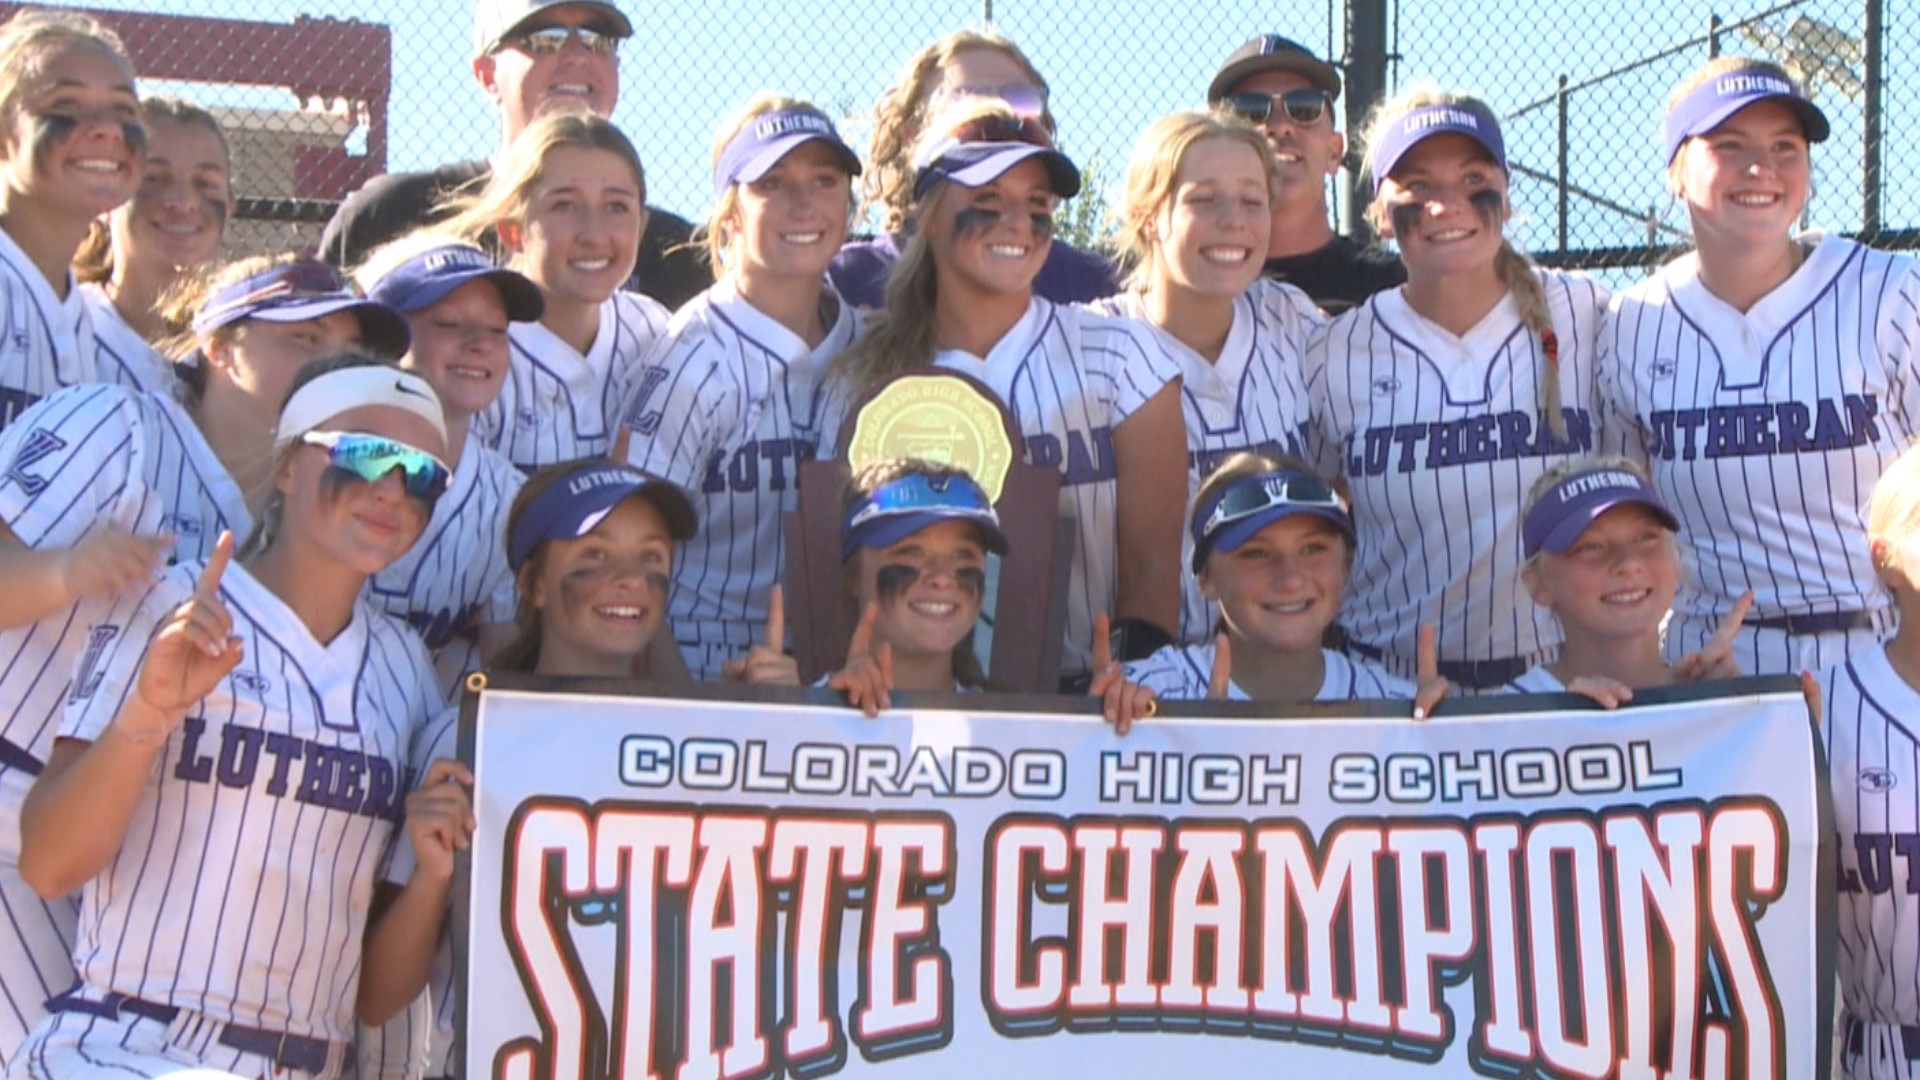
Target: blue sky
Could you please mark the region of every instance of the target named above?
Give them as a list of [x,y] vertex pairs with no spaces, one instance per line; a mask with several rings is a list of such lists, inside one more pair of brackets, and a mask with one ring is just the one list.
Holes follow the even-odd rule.
[[[706,211],[709,142],[720,119],[755,91],[769,88],[807,97],[850,119],[849,138],[864,143],[864,113],[914,50],[953,28],[980,25],[982,3],[945,0],[813,0],[808,4],[733,0],[706,4],[629,3],[639,34],[622,48],[621,101],[615,117],[642,148],[655,202],[692,218]],[[1273,3],[1082,0],[993,0],[995,24],[1025,47],[1052,82],[1064,146],[1084,165],[1098,158],[1098,181],[1113,192],[1136,134],[1159,114],[1199,104],[1211,72],[1238,43],[1261,31],[1280,31],[1337,56],[1344,36],[1340,5],[1326,0]],[[1787,40],[1795,18],[1811,19],[1857,36],[1863,0],[1819,0],[1787,4],[1731,0],[1504,0],[1500,3],[1405,0],[1394,14],[1398,83],[1427,79],[1481,93],[1503,114],[1551,97],[1562,73],[1576,83],[1637,62],[1705,32],[1712,10],[1729,23],[1777,8],[1757,32],[1761,42]],[[288,20],[300,14],[387,22],[396,44],[389,166],[400,170],[486,154],[497,133],[487,104],[467,73],[472,0],[152,0],[153,10],[182,14]],[[1570,179],[1615,204],[1664,213],[1668,225],[1681,223],[1661,189],[1656,130],[1666,89],[1707,56],[1703,45],[1576,93],[1570,105]],[[1886,221],[1895,226],[1920,223],[1920,27],[1890,15]],[[1817,151],[1813,224],[1848,230],[1859,224],[1860,102],[1829,86],[1819,92],[1835,123],[1835,138]],[[1550,105],[1508,120],[1506,134],[1513,161],[1552,173],[1557,157],[1556,110]],[[1648,234],[1645,223],[1576,198],[1569,229],[1574,246],[1637,243]],[[1536,249],[1554,244],[1556,204],[1553,184],[1516,176],[1517,240]],[[217,94],[234,103],[286,106],[290,95]],[[1758,53],[1757,41],[1728,35],[1727,51]]]

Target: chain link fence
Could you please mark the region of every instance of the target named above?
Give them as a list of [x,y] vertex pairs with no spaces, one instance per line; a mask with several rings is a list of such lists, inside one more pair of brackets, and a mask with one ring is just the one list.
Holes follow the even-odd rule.
[[[1160,114],[1200,104],[1211,73],[1239,43],[1260,32],[1281,32],[1338,61],[1364,85],[1373,71],[1387,93],[1424,80],[1481,94],[1502,114],[1514,169],[1515,240],[1546,262],[1613,269],[1648,265],[1684,239],[1685,215],[1665,194],[1657,133],[1667,89],[1716,51],[1776,58],[1803,75],[1834,122],[1834,138],[1815,152],[1815,188],[1807,223],[1889,246],[1920,247],[1920,25],[1894,17],[1893,0],[1757,0],[1714,4],[1685,0],[1465,0],[1345,0],[1315,4],[1141,2],[1121,6],[1106,0],[818,0],[805,4],[734,0],[723,4],[628,5],[638,34],[621,48],[618,121],[639,145],[650,169],[650,202],[698,221],[709,206],[709,151],[717,124],[750,95],[766,88],[808,97],[843,120],[850,140],[865,144],[873,102],[919,48],[953,29],[990,24],[1022,45],[1051,82],[1063,146],[1089,171],[1089,194],[1064,213],[1063,233],[1082,243],[1100,239],[1135,136]],[[230,128],[241,211],[230,241],[237,252],[310,246],[335,203],[370,176],[486,156],[496,148],[498,117],[470,74],[472,0],[148,0],[139,12],[87,5],[122,32],[148,89],[176,93],[215,107]],[[1346,221],[1344,183],[1334,183],[1335,207]]]

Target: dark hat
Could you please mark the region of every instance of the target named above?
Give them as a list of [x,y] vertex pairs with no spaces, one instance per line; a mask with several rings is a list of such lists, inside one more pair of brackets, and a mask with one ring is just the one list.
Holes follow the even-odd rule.
[[626,38],[633,34],[633,26],[627,16],[611,3],[600,0],[478,0],[476,5],[473,37],[475,56],[484,56],[496,50],[527,22],[546,10],[557,7],[576,5],[595,9],[606,18],[605,29],[615,37]]
[[1337,70],[1297,42],[1277,34],[1265,34],[1248,41],[1230,56],[1212,79],[1207,92],[1208,104],[1217,104],[1228,96],[1239,82],[1252,75],[1268,71],[1286,71],[1302,75],[1331,99],[1336,101],[1341,91],[1341,80]]

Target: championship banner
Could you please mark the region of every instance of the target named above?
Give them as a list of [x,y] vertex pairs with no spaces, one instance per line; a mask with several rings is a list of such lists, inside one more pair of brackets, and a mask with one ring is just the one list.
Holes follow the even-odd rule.
[[1389,703],[1299,708],[1300,719],[1255,720],[1245,704],[1163,712],[1121,738],[1075,700],[956,695],[868,720],[811,691],[774,702],[537,692],[500,683],[468,699],[460,748],[475,769],[478,821],[456,933],[464,1076],[500,1080],[867,1076],[888,1078],[1410,1076],[1800,1078],[1825,1075],[1832,1027],[1832,827],[1823,764],[1801,695],[1789,679],[1737,683],[1739,698],[1648,691],[1634,708],[1602,713],[1566,697],[1456,700],[1424,724]]

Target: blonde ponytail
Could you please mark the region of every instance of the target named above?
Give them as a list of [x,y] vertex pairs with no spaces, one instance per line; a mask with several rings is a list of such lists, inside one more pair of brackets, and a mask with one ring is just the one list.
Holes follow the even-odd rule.
[[1531,260],[1504,238],[1495,259],[1495,272],[1514,298],[1524,325],[1540,339],[1544,362],[1539,377],[1539,406],[1544,421],[1555,438],[1564,443],[1569,437],[1563,408],[1559,361],[1559,345],[1544,291]]

